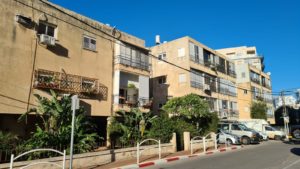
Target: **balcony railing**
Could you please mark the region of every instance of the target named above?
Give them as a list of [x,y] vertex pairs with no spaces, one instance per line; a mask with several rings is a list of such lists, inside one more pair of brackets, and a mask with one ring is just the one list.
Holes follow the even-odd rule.
[[150,71],[150,67],[152,65],[148,62],[142,61],[143,60],[133,59],[133,58],[121,55],[117,55],[115,59],[115,63],[124,65],[129,66],[143,70]]
[[190,81],[191,87],[199,89],[203,89],[203,84],[199,82],[194,81]]
[[108,90],[109,89],[100,83],[99,83],[97,79],[74,75],[58,72],[40,69],[39,69],[35,71],[34,88],[45,89],[51,89],[59,91],[65,93],[75,93],[79,95],[81,97],[90,97],[94,95],[96,96],[100,96],[102,100],[107,100]]
[[224,65],[217,64],[216,67],[217,71],[221,72],[225,74],[226,74],[226,70]]
[[232,77],[236,78],[236,72],[232,70],[228,70],[228,75]]
[[152,99],[146,98],[140,98],[136,95],[128,95],[126,96],[118,96],[119,98],[119,106],[123,107],[125,105],[129,107],[142,107],[146,109],[150,109],[152,105]]
[[237,96],[237,93],[230,91],[228,88],[220,87],[218,88],[218,92],[225,95],[234,96],[234,97]]
[[259,79],[254,77],[250,77],[251,81],[255,83],[260,84],[260,80]]
[[219,109],[219,115],[221,118],[228,117],[226,118],[231,117],[238,118],[239,117],[239,113],[238,110],[232,109]]

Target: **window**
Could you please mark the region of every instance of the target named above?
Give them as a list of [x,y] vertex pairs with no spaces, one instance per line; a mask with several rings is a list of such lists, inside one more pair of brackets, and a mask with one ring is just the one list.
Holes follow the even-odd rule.
[[232,130],[241,130],[239,126],[236,124],[232,124],[231,129]]
[[191,69],[190,75],[190,79],[191,87],[199,88],[202,89],[203,87],[203,83],[204,79],[203,77],[203,73],[197,70],[193,69]]
[[161,60],[166,60],[166,53],[162,53],[158,55],[158,59]]
[[267,126],[265,127],[266,131],[272,131],[274,130],[270,127]]
[[56,26],[51,25],[46,23],[40,22],[39,21],[38,30],[38,34],[44,34],[48,35],[52,37],[56,36],[55,35]]
[[225,130],[229,130],[229,124],[222,124],[221,129],[227,131]]
[[178,51],[178,57],[184,57],[185,55],[185,48],[179,48]]
[[255,54],[255,50],[249,50],[248,49],[247,54]]
[[166,82],[166,76],[162,76],[158,78],[158,83],[161,84],[165,84]]
[[247,90],[245,88],[244,90],[244,94],[247,94]]
[[88,49],[91,50],[96,51],[96,39],[86,36],[84,36],[83,39],[83,47],[84,49]]
[[186,74],[179,74],[179,83],[185,83],[186,81]]
[[247,77],[246,76],[245,72],[242,72],[241,77],[243,78]]

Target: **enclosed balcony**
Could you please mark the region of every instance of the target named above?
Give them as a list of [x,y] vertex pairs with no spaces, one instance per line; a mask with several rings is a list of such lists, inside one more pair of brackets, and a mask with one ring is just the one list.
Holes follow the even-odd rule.
[[44,89],[51,89],[56,90],[63,93],[73,93],[77,94],[81,97],[85,98],[96,97],[105,100],[107,99],[108,92],[108,88],[98,82],[98,79],[69,74],[58,72],[40,69],[39,69],[35,71],[34,82],[33,88]]
[[148,53],[149,52],[144,49],[137,48],[127,44],[116,44],[115,59],[115,64],[119,64],[146,71],[150,71],[150,66],[151,66],[149,57]]

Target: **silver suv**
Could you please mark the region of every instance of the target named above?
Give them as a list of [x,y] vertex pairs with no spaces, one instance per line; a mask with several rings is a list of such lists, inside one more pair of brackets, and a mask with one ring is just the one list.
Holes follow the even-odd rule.
[[241,143],[246,145],[252,143],[259,143],[260,137],[258,133],[248,128],[243,124],[236,122],[221,122],[218,124],[218,128],[231,134],[233,134],[239,136],[241,139]]

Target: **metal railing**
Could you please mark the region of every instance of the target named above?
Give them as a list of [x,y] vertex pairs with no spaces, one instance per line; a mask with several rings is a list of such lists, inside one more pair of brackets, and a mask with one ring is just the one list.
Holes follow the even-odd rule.
[[250,80],[255,83],[260,84],[260,80],[258,78],[250,77]]
[[232,77],[236,78],[236,72],[232,70],[228,70],[228,75]]
[[[154,139],[150,138],[151,139],[146,139],[139,143],[138,141],[137,144],[137,164],[141,163],[140,162],[140,156],[142,152],[146,150],[147,149],[145,149],[141,151],[140,150],[140,146],[144,143],[148,141],[153,141],[157,143],[158,145],[158,151],[159,159],[161,159],[161,141],[159,140]],[[150,149],[149,147],[148,149]]]
[[[150,71],[151,65],[149,62],[144,61],[136,59],[134,59],[130,57],[121,55],[117,55],[115,58],[115,63],[124,65],[129,66],[143,70]],[[148,59],[149,61],[149,58]]]
[[83,97],[83,96],[94,95],[100,95],[102,100],[106,100],[108,95],[108,88],[98,82],[98,79],[69,74],[58,72],[41,69],[37,69],[39,70],[35,70],[35,75],[33,88],[48,89],[52,89],[60,91],[67,93],[76,93]]
[[203,89],[203,83],[198,82],[194,81],[190,81],[190,83],[191,87],[199,89]]
[[30,167],[36,165],[43,164],[47,164],[54,165],[58,167],[62,167],[60,168],[65,169],[66,154],[66,150],[65,150],[62,152],[59,151],[54,149],[33,149],[35,150],[31,150],[21,154],[15,157],[14,158],[14,154],[11,155],[10,165],[9,169],[13,169],[13,165],[14,161],[28,154],[38,152],[45,151],[52,152],[62,155],[63,157],[62,165],[56,164],[58,163],[43,161],[45,162],[34,162],[27,165],[23,167],[22,168],[22,169]]

